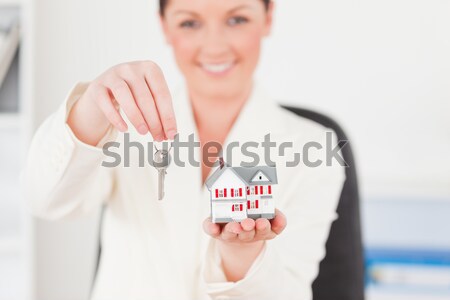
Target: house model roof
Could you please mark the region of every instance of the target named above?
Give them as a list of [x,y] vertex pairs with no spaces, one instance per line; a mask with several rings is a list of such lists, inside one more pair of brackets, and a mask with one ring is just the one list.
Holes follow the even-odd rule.
[[[232,167],[225,163],[220,167],[206,180],[205,185],[210,189],[216,181],[222,175],[225,170],[231,170],[239,177],[249,186],[256,185],[263,183],[267,183],[276,184],[278,183],[277,179],[276,166],[266,166],[244,167]],[[261,174],[263,180],[254,180],[256,175],[258,175]]]
[[[276,166],[257,166],[255,167],[233,167],[233,170],[249,185],[257,185],[263,183],[267,183],[276,184],[278,183],[277,179]],[[257,173],[261,173],[268,180],[259,180],[253,181],[255,176],[259,174]]]

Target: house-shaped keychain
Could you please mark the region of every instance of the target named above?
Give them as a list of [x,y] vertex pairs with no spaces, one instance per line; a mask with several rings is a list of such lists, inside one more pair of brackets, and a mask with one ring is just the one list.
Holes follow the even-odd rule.
[[275,166],[237,167],[232,167],[224,163],[223,159],[220,157],[220,167],[206,180],[205,184],[210,192],[211,206],[211,218],[213,223],[227,223],[233,221],[239,222],[247,218],[257,219],[262,218],[273,219],[275,214],[275,207],[272,190],[273,185],[277,185],[277,175]]

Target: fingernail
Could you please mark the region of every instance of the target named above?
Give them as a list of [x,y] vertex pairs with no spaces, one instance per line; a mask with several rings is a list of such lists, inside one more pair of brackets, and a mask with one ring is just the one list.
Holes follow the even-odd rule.
[[232,233],[238,234],[242,231],[238,228],[234,228],[230,230]]
[[117,125],[117,126],[119,130],[119,131],[123,132],[127,131],[127,125],[123,122],[119,122]]
[[138,132],[143,135],[145,135],[148,131],[147,126],[145,124],[141,124],[138,128]]
[[154,140],[158,142],[162,142],[164,140],[162,136],[158,135],[159,136],[155,136],[154,139]]
[[167,133],[167,137],[168,139],[173,140],[175,137],[177,133],[175,130],[169,130]]

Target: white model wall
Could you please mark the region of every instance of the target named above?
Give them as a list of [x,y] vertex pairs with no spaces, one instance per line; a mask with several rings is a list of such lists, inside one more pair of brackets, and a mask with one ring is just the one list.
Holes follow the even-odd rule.
[[[317,109],[333,116],[343,125],[352,140],[359,168],[364,198],[382,195],[450,197],[450,88],[450,2],[441,0],[313,1],[284,1],[278,0],[273,37],[267,40],[258,75],[273,96],[289,104]],[[27,60],[31,63],[26,69],[31,72],[23,87],[27,96],[25,102],[32,105],[33,129],[58,107],[74,82],[91,79],[116,63],[140,59],[151,59],[159,63],[164,71],[171,87],[182,81],[161,34],[156,13],[156,0],[126,0],[118,1],[96,0],[33,0],[28,2],[31,21],[24,30],[30,33]],[[40,220],[35,226],[36,268],[34,274],[36,299],[86,299],[90,279],[84,275],[92,269],[92,257],[95,253],[96,216],[76,223],[49,224]],[[79,264],[71,264],[66,261],[68,255]],[[71,271],[70,276],[65,275],[68,267]]]

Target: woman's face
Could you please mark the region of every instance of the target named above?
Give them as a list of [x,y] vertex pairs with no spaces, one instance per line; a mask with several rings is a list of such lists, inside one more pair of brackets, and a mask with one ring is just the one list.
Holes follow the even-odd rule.
[[270,33],[273,10],[272,3],[267,11],[262,0],[170,0],[161,21],[167,42],[172,46],[178,66],[185,77],[190,90],[207,97],[230,97],[239,95],[252,80],[253,74],[259,59],[262,39]]

